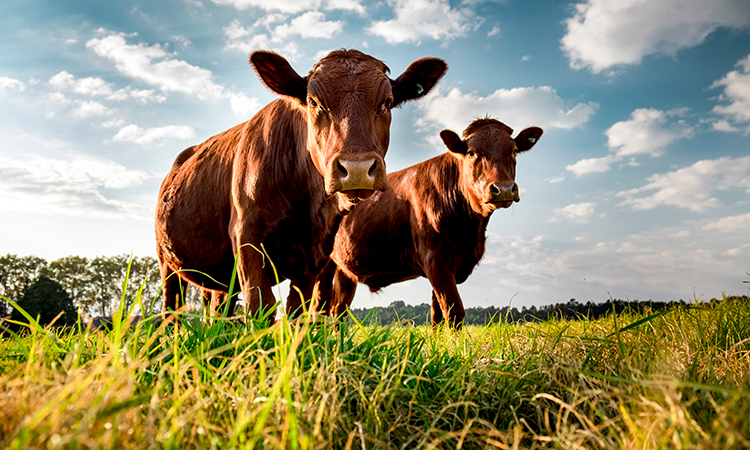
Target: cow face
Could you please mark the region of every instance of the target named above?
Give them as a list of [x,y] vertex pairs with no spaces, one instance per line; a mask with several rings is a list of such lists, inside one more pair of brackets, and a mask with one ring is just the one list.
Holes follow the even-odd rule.
[[459,187],[475,212],[486,217],[499,208],[508,208],[514,202],[520,201],[519,188],[515,182],[516,154],[530,150],[534,146],[543,133],[541,128],[531,127],[524,130],[515,138],[511,137],[513,130],[497,120],[487,118],[474,121],[464,131],[462,140],[454,131],[444,130],[439,134],[446,146],[459,161]]
[[447,65],[438,58],[425,58],[412,63],[404,73],[394,80],[388,78],[389,69],[383,62],[355,50],[338,50],[332,52],[318,62],[306,77],[300,77],[283,57],[271,52],[259,51],[251,55],[250,62],[266,85],[276,93],[296,99],[300,107],[306,109],[308,127],[307,146],[317,170],[323,175],[325,191],[330,195],[337,193],[348,207],[370,196],[375,190],[384,191],[387,185],[384,157],[388,148],[392,108],[406,101],[417,99],[427,94],[447,70]]

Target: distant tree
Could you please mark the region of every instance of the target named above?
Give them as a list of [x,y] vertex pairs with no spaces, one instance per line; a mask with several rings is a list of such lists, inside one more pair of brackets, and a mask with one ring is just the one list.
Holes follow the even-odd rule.
[[[29,286],[31,282],[39,276],[47,267],[47,261],[39,257],[33,256],[18,257],[18,255],[8,254],[4,256],[0,256],[0,294],[11,300],[18,302],[25,289]],[[10,311],[10,305],[0,299],[0,316],[7,315]]]
[[[71,298],[64,288],[57,282],[43,275],[41,275],[26,288],[17,304],[22,308],[30,315],[38,320],[41,325],[46,325],[52,322],[55,317],[61,312],[64,314],[54,323],[57,325],[67,325],[75,323],[77,319],[77,314]],[[14,309],[11,315],[12,320],[25,322],[26,320],[19,310]]]
[[75,305],[81,310],[86,310],[85,293],[89,286],[91,279],[90,262],[88,258],[76,256],[67,256],[51,262],[44,274],[61,284],[70,295]]

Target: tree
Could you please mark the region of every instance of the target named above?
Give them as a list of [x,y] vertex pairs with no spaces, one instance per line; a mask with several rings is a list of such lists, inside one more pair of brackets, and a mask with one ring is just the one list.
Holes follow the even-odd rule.
[[[34,256],[19,257],[16,255],[8,254],[4,256],[0,256],[0,294],[11,300],[18,302],[22,294],[32,281],[37,278],[40,274],[47,266],[47,261],[41,258]],[[0,316],[6,315],[10,310],[9,305],[0,299]]]
[[[55,317],[61,312],[64,314],[54,323],[57,325],[69,325],[75,323],[77,319],[77,314],[74,306],[71,297],[59,283],[43,275],[41,275],[25,289],[21,297],[18,302],[18,305],[34,318],[38,318],[40,325],[46,325],[52,322]],[[14,309],[11,315],[11,319],[18,321],[25,322],[26,320],[19,310]]]
[[82,310],[86,310],[85,297],[85,293],[89,286],[91,279],[91,272],[89,268],[90,261],[86,257],[72,256],[67,256],[51,262],[44,273],[45,275],[61,284],[65,290],[69,293],[75,305]]

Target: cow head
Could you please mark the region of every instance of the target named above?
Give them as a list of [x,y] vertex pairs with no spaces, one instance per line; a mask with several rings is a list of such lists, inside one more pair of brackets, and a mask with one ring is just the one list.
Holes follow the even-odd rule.
[[331,52],[317,63],[305,77],[299,76],[284,58],[272,52],[257,51],[250,55],[250,61],[263,82],[276,93],[296,100],[301,108],[306,110],[308,127],[307,146],[316,168],[324,177],[325,192],[330,195],[338,193],[348,206],[368,197],[376,190],[382,191],[388,188],[384,159],[389,143],[389,133],[392,109],[404,102],[417,99],[427,94],[447,70],[446,62],[436,58],[423,58],[412,63],[405,72],[394,80],[388,77],[389,69],[383,62],[355,50],[342,49]]
[[477,214],[487,217],[496,209],[509,207],[514,202],[520,201],[518,186],[515,182],[516,154],[530,150],[534,146],[543,133],[542,128],[530,127],[520,132],[516,138],[511,137],[513,130],[497,120],[487,118],[475,120],[463,131],[463,140],[452,130],[443,130],[440,135],[447,148],[459,161],[459,187]]

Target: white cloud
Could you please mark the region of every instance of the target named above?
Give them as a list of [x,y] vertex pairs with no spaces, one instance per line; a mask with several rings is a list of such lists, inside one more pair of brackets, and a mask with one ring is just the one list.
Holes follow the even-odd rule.
[[440,86],[428,96],[417,103],[417,108],[423,115],[417,121],[417,125],[425,127],[429,126],[449,128],[459,133],[472,121],[478,117],[489,115],[505,123],[518,131],[529,126],[538,126],[544,128],[556,128],[569,129],[577,127],[588,121],[590,117],[598,108],[598,104],[591,102],[578,104],[567,110],[562,99],[553,88],[546,86],[539,87],[525,87],[509,89],[500,89],[485,97],[481,97],[474,93],[463,94],[457,87],[446,93]]
[[13,89],[21,91],[25,90],[24,84],[19,80],[8,77],[0,77],[0,91],[3,91],[7,89]]
[[111,115],[112,111],[102,104],[98,102],[92,101],[84,101],[80,103],[79,107],[73,110],[73,114],[79,117],[84,118],[92,116],[101,115]]
[[374,21],[365,31],[369,34],[384,37],[389,44],[412,42],[417,43],[423,38],[429,38],[435,40],[444,40],[464,36],[478,22],[474,14],[469,8],[453,9],[447,0],[389,0],[388,4],[392,6],[396,15],[395,19],[380,21]]
[[489,37],[497,35],[500,33],[500,28],[496,25],[487,33],[487,37]]
[[611,169],[611,164],[617,160],[612,155],[599,158],[591,158],[583,159],[571,165],[566,166],[566,170],[572,172],[577,178],[590,173],[606,172]]
[[724,232],[732,232],[740,230],[746,230],[750,232],[750,213],[744,214],[726,217],[706,225],[701,228],[704,230],[716,230]]
[[161,103],[166,100],[166,96],[162,95],[156,95],[154,90],[139,90],[128,87],[114,91],[111,84],[98,77],[77,78],[66,71],[62,71],[48,79],[49,85],[58,90],[71,90],[76,93],[84,95],[95,96],[105,96],[107,100],[118,101],[122,101],[131,97],[143,103],[154,101]]
[[[720,200],[712,196],[712,191],[743,188],[750,194],[750,156],[734,159],[727,157],[712,160],[705,160],[699,161],[690,166],[675,171],[662,174],[654,174],[648,178],[649,183],[642,187],[617,193],[618,197],[626,198],[620,205],[629,206],[634,210],[649,210],[661,205],[668,205],[686,209],[696,212],[701,212],[709,208],[718,208],[723,204]],[[657,191],[642,198],[636,195],[651,191]]]
[[729,132],[739,131],[740,130],[728,122],[729,119],[736,125],[742,124],[745,128],[746,132],[750,132],[750,97],[750,54],[737,63],[738,70],[731,71],[722,78],[713,83],[710,88],[724,87],[724,91],[719,97],[719,101],[726,102],[726,105],[718,105],[713,108],[714,113],[724,116],[727,119],[718,121],[713,124],[715,130]]
[[586,223],[595,212],[596,203],[592,202],[584,202],[580,203],[570,204],[564,207],[552,209],[554,214],[550,221],[551,222],[557,222],[565,220],[575,223]]
[[101,39],[90,39],[85,46],[92,49],[99,55],[115,62],[115,67],[122,73],[133,78],[158,87],[167,92],[178,92],[187,94],[196,95],[201,99],[225,97],[224,87],[213,83],[211,71],[190,64],[184,61],[173,58],[158,44],[151,46],[142,43],[135,45],[128,44],[123,34],[111,34]]
[[303,38],[317,38],[330,39],[339,34],[343,29],[345,22],[341,21],[326,21],[324,14],[317,11],[309,11],[293,19],[287,24],[281,24],[275,28],[272,39],[276,42],[280,42],[294,36],[299,36]]
[[149,144],[169,138],[183,139],[190,139],[195,137],[195,133],[192,127],[186,126],[176,126],[174,125],[161,127],[143,128],[134,124],[130,124],[120,129],[116,135],[112,139],[112,141],[121,142],[132,142],[141,145]]
[[242,10],[252,7],[260,8],[266,11],[278,11],[286,13],[296,13],[307,10],[313,10],[321,8],[329,10],[346,10],[364,14],[365,10],[360,0],[289,0],[279,1],[257,0],[212,0],[215,4],[230,6]]
[[668,125],[668,117],[676,115],[680,112],[666,112],[650,108],[648,109],[637,109],[632,112],[630,120],[618,122],[611,126],[605,133],[608,138],[607,144],[618,158],[639,154],[648,154],[654,157],[662,155],[665,147],[682,138],[690,138],[693,134],[693,128],[681,119]]
[[49,83],[51,86],[59,90],[70,89],[77,93],[86,95],[99,96],[110,95],[113,93],[111,84],[100,78],[96,77],[90,77],[79,79],[66,71],[62,71],[50,78]]
[[69,154],[62,158],[49,158],[29,153],[9,156],[0,155],[0,190],[4,199],[11,207],[29,210],[50,209],[64,214],[127,217],[143,220],[152,220],[152,215],[149,209],[134,203],[108,198],[99,189],[121,190],[141,185],[154,176],[142,171],[130,169],[116,162],[79,154]]
[[230,97],[231,107],[235,116],[242,118],[248,119],[261,109],[262,103],[256,98],[248,98],[242,91],[238,94],[231,94]]
[[645,55],[673,55],[682,49],[696,46],[702,43],[708,35],[720,27],[739,28],[747,27],[750,23],[750,3],[745,0],[663,0],[655,1],[633,0],[589,0],[575,5],[575,15],[566,20],[567,32],[561,41],[562,48],[570,60],[571,67],[578,69],[587,68],[594,73],[620,65],[639,64]]
[[[607,144],[610,150],[610,154],[604,157],[584,159],[566,167],[567,170],[573,172],[577,178],[590,173],[605,172],[611,170],[611,165],[633,155],[648,154],[652,157],[657,157],[663,154],[665,148],[680,139],[693,137],[694,129],[682,119],[673,120],[670,118],[682,116],[686,111],[682,109],[664,111],[648,108],[650,109],[635,109],[628,120],[617,122],[604,132],[608,139]],[[640,164],[632,157],[628,165],[632,167]]]

